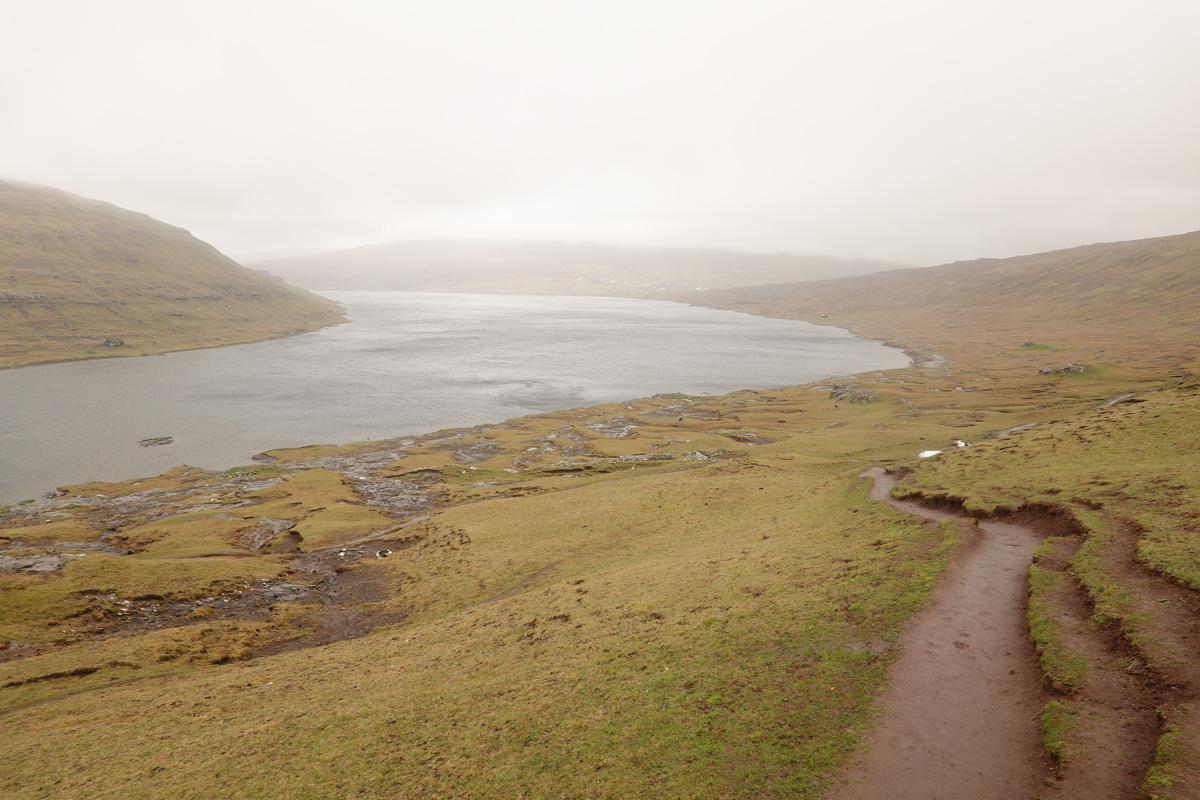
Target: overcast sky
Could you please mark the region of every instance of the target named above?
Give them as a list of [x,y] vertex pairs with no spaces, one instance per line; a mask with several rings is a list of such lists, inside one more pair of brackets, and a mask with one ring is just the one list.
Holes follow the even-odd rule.
[[0,0],[0,177],[40,183],[116,203],[185,228],[228,253],[343,247],[432,236],[526,238],[809,252],[926,264],[1200,230],[1200,2],[1196,0],[491,0],[37,0]]

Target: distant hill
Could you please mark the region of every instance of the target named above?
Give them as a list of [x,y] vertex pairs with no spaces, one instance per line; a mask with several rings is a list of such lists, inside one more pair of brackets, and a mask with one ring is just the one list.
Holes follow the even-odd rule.
[[251,263],[304,288],[319,290],[387,290],[657,297],[665,291],[754,285],[862,274],[895,268],[895,264],[807,255],[752,253],[707,249],[665,248],[636,248],[545,242],[467,241],[431,239],[369,246],[338,251],[256,261]]
[[867,336],[896,338],[919,348],[950,355],[969,347],[972,359],[1030,348],[1055,348],[1065,357],[1092,360],[1153,357],[1157,349],[1177,352],[1180,345],[1200,354],[1200,236],[1200,232],[1117,243],[1095,244],[1052,252],[1002,259],[984,259],[835,280],[676,295],[672,299],[769,316],[799,318],[841,325]]
[[247,342],[289,335],[340,322],[344,317],[337,304],[295,288],[268,274],[244,268],[181,229],[101,201],[87,199],[50,188],[0,181],[0,367],[91,357],[142,354]]

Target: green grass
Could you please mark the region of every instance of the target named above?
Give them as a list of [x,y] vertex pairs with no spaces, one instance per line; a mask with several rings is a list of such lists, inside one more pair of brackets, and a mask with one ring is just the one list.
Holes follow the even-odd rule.
[[1102,552],[1109,546],[1110,534],[1101,518],[1097,514],[1081,511],[1076,516],[1086,533],[1086,538],[1077,551],[1067,562],[1073,575],[1080,581],[1092,604],[1092,616],[1098,623],[1118,625],[1132,644],[1138,644],[1145,620],[1135,612],[1135,595],[1130,589],[1120,584],[1102,565]]
[[1038,719],[1046,752],[1062,767],[1070,763],[1075,754],[1071,744],[1072,734],[1078,729],[1079,723],[1078,715],[1079,709],[1077,705],[1068,700],[1052,700],[1044,705],[1038,715]]
[[[1056,582],[1062,579],[1056,572],[1037,565],[1039,555],[1035,554],[1035,562],[1030,568],[1028,581],[1029,590],[1028,620],[1031,639],[1038,654],[1042,672],[1047,682],[1056,692],[1071,693],[1087,675],[1087,661],[1065,646],[1053,616],[1051,594],[1054,590]],[[1039,549],[1057,546],[1057,542],[1049,538]]]
[[1164,728],[1156,747],[1154,760],[1141,787],[1152,800],[1163,800],[1180,796],[1178,792],[1171,790],[1178,784],[1186,785],[1189,772],[1194,775],[1198,754],[1194,743],[1190,745],[1175,719],[1176,715],[1191,715],[1195,708],[1159,709]]
[[969,507],[983,512],[1030,502],[1072,507],[1076,515],[1089,520],[1089,532],[1102,540],[1105,516],[1130,522],[1139,529],[1138,557],[1186,586],[1200,589],[1200,536],[1196,536],[1200,517],[1200,476],[1194,469],[1194,451],[1200,440],[1200,395],[1194,382],[1141,396],[1143,401],[1084,411],[1001,440],[979,443],[967,452],[920,463],[907,483],[913,489],[932,494],[950,494],[964,498]]
[[[163,678],[118,685],[139,671],[125,668],[24,685],[15,703],[46,695],[62,698],[72,680],[88,691],[9,715],[0,745],[20,765],[25,732],[41,729],[61,712],[95,720],[40,745],[43,756],[16,771],[0,789],[16,795],[39,780],[61,780],[62,795],[154,797],[159,783],[142,765],[148,757],[182,797],[234,797],[263,786],[298,798],[382,794],[396,781],[409,792],[453,796],[758,796],[762,791],[814,798],[864,731],[896,635],[907,616],[923,601],[941,569],[953,529],[930,530],[880,504],[868,503],[855,467],[824,473],[785,450],[750,461],[717,462],[678,472],[599,473],[572,489],[456,505],[408,530],[420,543],[379,564],[394,575],[401,592],[392,600],[412,613],[406,625],[360,640],[233,666],[197,669],[274,632],[241,629],[218,636],[202,621],[146,648],[171,660],[123,659]],[[339,498],[339,480],[314,469],[263,493],[265,504]],[[83,771],[52,777],[44,771],[60,746]],[[41,670],[94,665],[96,655],[67,660],[68,649]],[[216,561],[125,560],[132,568]],[[105,742],[118,741],[131,757],[114,760]],[[279,763],[305,764],[296,774],[280,774]],[[559,480],[534,469],[529,482]]]
[[97,531],[78,520],[63,520],[9,529],[0,533],[0,540],[7,539],[18,540],[27,544],[41,544],[57,542],[81,542],[94,540],[99,536]]

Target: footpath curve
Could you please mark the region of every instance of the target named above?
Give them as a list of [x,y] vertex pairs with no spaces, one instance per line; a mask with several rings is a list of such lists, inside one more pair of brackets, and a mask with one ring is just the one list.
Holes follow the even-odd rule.
[[[892,800],[934,800],[969,797],[978,800],[1027,800],[1035,795],[1053,769],[1042,747],[1037,715],[1047,698],[1026,623],[1027,571],[1041,537],[1028,526],[992,520],[964,526],[961,540],[925,607],[915,615],[899,641],[900,654],[891,669],[889,686],[880,698],[881,712],[857,759],[844,777],[847,782],[829,793],[830,800],[863,800],[886,797]],[[869,497],[936,523],[962,517],[890,497],[898,478],[875,466],[862,474],[874,480]]]

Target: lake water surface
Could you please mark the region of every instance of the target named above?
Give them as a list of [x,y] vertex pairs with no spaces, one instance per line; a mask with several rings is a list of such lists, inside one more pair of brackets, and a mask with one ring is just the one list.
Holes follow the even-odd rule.
[[[674,392],[697,394],[792,385],[843,375],[907,365],[903,353],[833,328],[665,302],[605,298],[362,292],[323,292],[346,307],[351,322],[282,340],[146,357],[80,361],[0,371],[0,504],[35,497],[63,484],[153,476],[182,463],[217,470],[248,463],[254,454],[272,448],[378,439],[499,421],[521,415]],[[173,444],[142,448],[139,440],[173,436]]]

